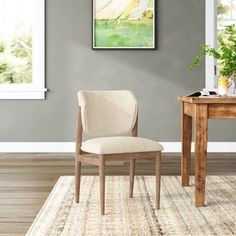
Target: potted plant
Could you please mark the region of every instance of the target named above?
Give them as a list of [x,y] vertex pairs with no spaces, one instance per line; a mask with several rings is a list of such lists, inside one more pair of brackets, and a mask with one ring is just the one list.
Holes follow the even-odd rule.
[[199,65],[201,59],[206,55],[212,56],[213,57],[218,60],[220,66],[219,67],[219,76],[226,77],[229,79],[229,87],[233,85],[233,94],[235,94],[236,90],[236,26],[234,25],[229,25],[224,28],[223,33],[218,36],[218,48],[216,49],[204,44],[202,45],[201,46],[201,50],[199,54],[200,55],[197,55],[189,69],[191,71]]

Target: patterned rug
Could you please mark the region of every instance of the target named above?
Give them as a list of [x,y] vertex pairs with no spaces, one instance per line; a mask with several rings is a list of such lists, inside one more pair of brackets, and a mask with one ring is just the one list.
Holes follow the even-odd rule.
[[191,186],[183,188],[181,186],[180,177],[170,176],[166,176],[162,177],[161,207],[160,211],[155,209],[155,178],[152,176],[137,176],[135,180],[134,195],[134,199],[129,199],[128,195],[129,185],[129,178],[124,176],[106,176],[106,195],[105,216],[100,216],[99,200],[99,180],[97,176],[83,176],[81,183],[81,201],[78,205],[74,203],[74,176],[60,177],[54,188],[28,232],[27,235],[34,236],[60,235],[67,236],[90,235],[110,235],[119,236],[140,235],[140,236],[149,235],[236,235],[236,176],[207,176],[206,202],[207,206],[202,208],[194,208],[194,192],[193,179],[191,179]]

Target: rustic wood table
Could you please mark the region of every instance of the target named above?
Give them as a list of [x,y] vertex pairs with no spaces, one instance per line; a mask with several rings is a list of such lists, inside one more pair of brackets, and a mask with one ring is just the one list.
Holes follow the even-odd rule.
[[196,207],[203,207],[205,200],[206,165],[207,152],[208,132],[208,119],[236,119],[236,97],[216,98],[218,97],[189,97],[183,96],[178,98],[182,105],[182,151],[181,166],[182,186],[188,186],[189,184],[190,161],[191,153],[192,127],[192,117],[195,121],[194,131],[195,149],[195,201]]

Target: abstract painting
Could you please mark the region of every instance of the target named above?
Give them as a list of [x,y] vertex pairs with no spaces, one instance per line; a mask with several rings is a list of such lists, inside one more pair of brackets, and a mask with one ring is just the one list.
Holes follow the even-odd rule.
[[156,49],[156,0],[93,0],[93,49]]

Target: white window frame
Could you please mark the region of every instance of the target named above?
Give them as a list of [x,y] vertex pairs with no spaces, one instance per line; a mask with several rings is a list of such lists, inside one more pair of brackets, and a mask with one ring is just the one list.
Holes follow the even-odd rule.
[[0,84],[0,99],[45,99],[45,93],[47,90],[45,87],[45,0],[34,0],[33,8],[33,12],[34,20],[33,18],[32,37],[32,46],[33,44],[32,53],[32,84]]
[[[205,0],[205,44],[215,48],[217,47],[217,9],[218,1],[216,0]],[[216,73],[216,61],[213,57],[206,55],[205,60],[205,88],[209,90],[211,90],[215,89]]]

